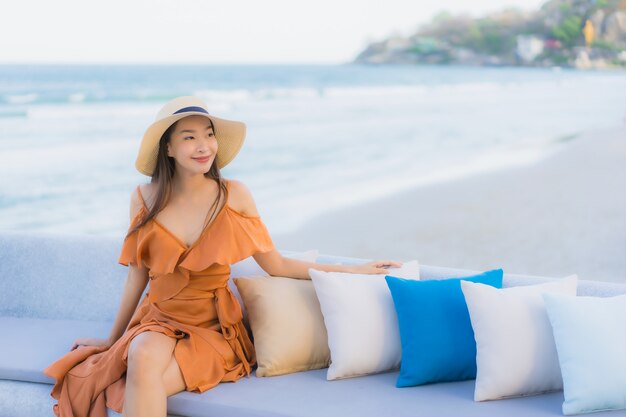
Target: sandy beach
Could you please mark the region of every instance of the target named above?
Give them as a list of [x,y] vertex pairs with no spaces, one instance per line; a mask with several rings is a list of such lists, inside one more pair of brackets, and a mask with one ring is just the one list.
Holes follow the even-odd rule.
[[278,248],[293,250],[317,249],[322,253],[373,259],[416,260],[423,264],[481,270],[503,268],[505,272],[560,277],[576,273],[580,279],[620,282],[626,282],[626,126],[617,128],[583,132],[543,159],[528,165],[475,175],[458,180],[418,187],[381,200],[354,206],[314,218],[295,233],[272,236]]

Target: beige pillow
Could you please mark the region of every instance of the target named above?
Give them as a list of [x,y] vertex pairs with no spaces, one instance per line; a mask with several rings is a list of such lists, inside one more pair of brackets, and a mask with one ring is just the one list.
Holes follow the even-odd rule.
[[258,366],[256,376],[265,377],[328,367],[330,356],[325,325],[315,290],[311,281],[284,277],[247,278],[241,277],[234,280],[245,305],[254,341]]
[[[256,262],[253,256],[251,256],[232,265],[231,266],[231,277],[228,282],[229,287],[234,296],[236,297],[242,309],[243,319],[244,324],[249,331],[250,328],[247,312],[245,306],[236,286],[234,283],[233,278],[242,276],[243,277],[261,279],[269,276]],[[283,256],[293,259],[309,262],[315,262],[319,255],[319,252],[316,248],[301,252],[295,252],[283,254]]]

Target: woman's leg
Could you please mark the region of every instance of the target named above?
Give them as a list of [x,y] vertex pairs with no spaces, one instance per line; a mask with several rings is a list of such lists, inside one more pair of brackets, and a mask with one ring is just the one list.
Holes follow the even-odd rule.
[[123,412],[123,417],[167,417],[167,396],[183,390],[185,386],[182,376],[173,355],[174,348],[177,340],[158,332],[147,331],[139,334],[132,339],[129,347],[127,360],[128,364]]
[[171,355],[170,361],[163,375],[163,381],[165,388],[166,392],[166,396],[170,396],[185,390],[186,386],[181,370],[173,354]]

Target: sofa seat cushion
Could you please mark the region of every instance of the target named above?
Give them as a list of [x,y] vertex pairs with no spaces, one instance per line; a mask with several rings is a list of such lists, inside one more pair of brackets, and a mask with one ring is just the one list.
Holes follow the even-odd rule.
[[326,369],[315,370],[272,377],[245,377],[234,383],[223,383],[201,394],[183,392],[170,397],[167,410],[173,414],[194,417],[218,416],[223,417],[283,417],[288,416],[311,417],[369,417],[392,416],[396,417],[435,416],[449,417],[461,415],[465,417],[492,416],[523,417],[561,416],[562,392],[495,402],[477,403],[473,402],[474,380],[401,388],[395,388],[398,371],[331,381],[326,380]]
[[0,332],[3,336],[0,342],[0,379],[44,383],[54,383],[53,379],[43,374],[43,369],[69,351],[74,341],[80,337],[93,337],[104,338],[108,337],[112,323],[96,321],[62,320],[8,317],[0,317]]
[[[462,410],[464,416],[561,416],[562,392],[476,404],[473,400],[474,380],[404,388],[395,388],[398,371],[343,380],[327,381],[325,369],[279,376],[262,378],[254,376],[243,378],[235,383],[223,383],[203,393],[182,392],[168,398],[168,410],[171,415],[194,417],[218,415],[223,417],[296,416],[372,416],[391,415],[400,417],[422,415],[455,416]],[[0,411],[0,415],[43,415],[51,410],[53,400],[49,395],[53,381],[42,373],[43,369],[66,352],[77,337],[106,337],[112,323],[104,322],[0,317],[0,330],[4,336],[0,342],[0,381]],[[33,396],[26,391],[29,387],[38,388],[43,395],[37,397],[39,413],[23,414],[23,400]],[[617,415],[614,411],[594,413],[594,417]],[[121,417],[110,410],[109,417]]]
[[[235,383],[223,383],[201,394],[190,392],[182,392],[168,398],[168,410],[170,414],[191,417],[205,417],[210,415],[246,417],[273,416],[378,416],[385,415],[401,416],[429,415],[452,416],[462,409],[465,416],[527,416],[530,411],[533,416],[561,416],[562,392],[476,405],[473,400],[474,381],[455,382],[408,388],[395,388],[398,371],[343,380],[327,381],[325,369],[272,377],[260,378],[255,375],[241,379]],[[79,337],[107,337],[111,323],[105,322],[0,317],[0,330],[4,336],[0,344],[0,379],[20,381],[28,381],[16,387],[30,386],[27,382],[39,382],[45,393],[46,402],[52,402],[49,392],[53,381],[41,372],[44,368],[67,352],[74,340]],[[110,411],[109,416],[120,417],[117,413]],[[51,411],[46,403],[42,412]]]
[[[330,417],[431,416],[451,417],[461,415],[471,417],[525,417],[562,416],[561,409],[563,394],[558,392],[549,394],[480,403],[473,403],[473,381],[434,384],[407,388],[394,388],[398,372],[387,373],[327,382],[324,369],[272,377],[258,378],[254,376],[243,378],[235,383],[224,383],[201,394],[182,392],[168,398],[168,415],[192,417],[285,417],[289,416],[308,417],[326,416]],[[52,405],[55,401],[48,395],[53,385],[0,380],[0,416],[25,417],[51,415]],[[623,415],[620,411],[595,412],[592,417],[615,417]],[[117,413],[108,409],[108,417],[122,417]]]

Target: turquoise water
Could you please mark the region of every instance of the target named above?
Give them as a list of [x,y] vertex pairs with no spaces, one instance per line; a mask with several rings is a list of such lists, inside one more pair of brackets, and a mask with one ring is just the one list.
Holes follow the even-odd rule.
[[128,226],[129,195],[137,183],[149,180],[133,169],[140,138],[164,102],[179,95],[198,95],[208,103],[210,113],[248,123],[247,141],[237,158],[222,171],[225,177],[243,180],[253,192],[261,214],[272,233],[289,232],[314,215],[346,205],[378,198],[413,186],[457,178],[480,171],[530,163],[546,155],[580,131],[621,125],[626,111],[626,72],[588,72],[554,69],[385,66],[123,66],[0,66],[0,229],[99,234],[121,236]]

